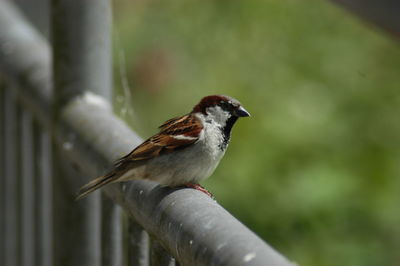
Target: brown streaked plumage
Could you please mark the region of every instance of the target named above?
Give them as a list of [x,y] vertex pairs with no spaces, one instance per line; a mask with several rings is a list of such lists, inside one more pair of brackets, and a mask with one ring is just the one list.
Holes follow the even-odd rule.
[[[113,182],[123,175],[129,167],[157,156],[172,152],[178,149],[182,149],[197,141],[200,133],[203,127],[199,119],[191,113],[190,114],[183,116],[170,119],[165,122],[159,127],[160,131],[159,133],[151,137],[138,146],[130,153],[116,161],[114,168],[111,172],[104,176],[98,177],[82,187],[78,193],[77,200],[81,199],[90,193],[107,184]],[[175,138],[178,136],[188,137],[186,138]]]
[[[160,132],[148,139],[137,147],[130,153],[119,160],[118,163],[128,160],[130,161],[134,161],[150,159],[156,156],[171,152],[177,149],[181,149],[197,141],[199,134],[203,127],[199,119],[191,114],[171,119],[167,121],[160,126]],[[189,137],[180,139],[176,136],[184,136]]]

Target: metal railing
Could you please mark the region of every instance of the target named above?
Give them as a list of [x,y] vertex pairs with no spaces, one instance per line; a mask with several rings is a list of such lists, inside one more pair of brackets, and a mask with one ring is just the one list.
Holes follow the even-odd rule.
[[39,33],[28,23],[13,4],[7,1],[0,1],[0,166],[1,170],[0,189],[0,265],[8,266],[23,265],[140,265],[293,265],[206,195],[191,189],[173,189],[144,181],[133,181],[109,186],[103,189],[104,193],[96,193],[79,202],[74,201],[76,190],[89,179],[101,174],[117,158],[125,154],[140,142],[140,138],[112,113],[110,101],[111,89],[111,70],[110,37],[111,11],[108,0],[53,0],[51,4],[52,45],[41,37]]
[[385,30],[389,33],[394,34],[398,37],[400,36],[400,16],[398,15],[400,11],[400,2],[395,0],[382,0],[378,1],[372,0],[330,0],[342,6],[352,12],[356,15],[366,20],[375,24]]

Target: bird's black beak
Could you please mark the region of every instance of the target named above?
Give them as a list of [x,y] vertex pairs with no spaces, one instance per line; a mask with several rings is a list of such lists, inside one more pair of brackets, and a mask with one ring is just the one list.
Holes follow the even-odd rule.
[[241,106],[235,110],[234,115],[238,117],[249,117],[250,115],[250,113]]

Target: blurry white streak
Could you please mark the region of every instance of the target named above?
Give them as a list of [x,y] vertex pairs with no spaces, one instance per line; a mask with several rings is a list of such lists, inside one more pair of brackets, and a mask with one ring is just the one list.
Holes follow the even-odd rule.
[[118,49],[118,61],[119,65],[118,65],[121,83],[121,84],[123,91],[123,96],[116,99],[122,105],[121,108],[121,115],[124,117],[128,117],[126,116],[133,118],[134,114],[132,104],[132,98],[131,89],[129,85],[127,72],[126,69],[127,69],[126,64],[126,58],[124,50],[121,45],[119,36],[119,32],[120,31],[116,30],[116,41]]

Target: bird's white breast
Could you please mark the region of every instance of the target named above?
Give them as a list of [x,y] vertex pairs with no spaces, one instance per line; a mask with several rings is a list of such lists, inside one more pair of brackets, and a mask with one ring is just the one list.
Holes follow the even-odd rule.
[[198,183],[202,180],[209,177],[214,171],[218,165],[225,152],[220,148],[223,142],[223,136],[221,132],[220,125],[212,120],[206,120],[203,114],[199,114],[198,117],[203,124],[203,128],[197,141],[189,147],[151,159],[148,163],[135,169],[132,178],[147,178],[169,186],[177,186],[189,183]]

